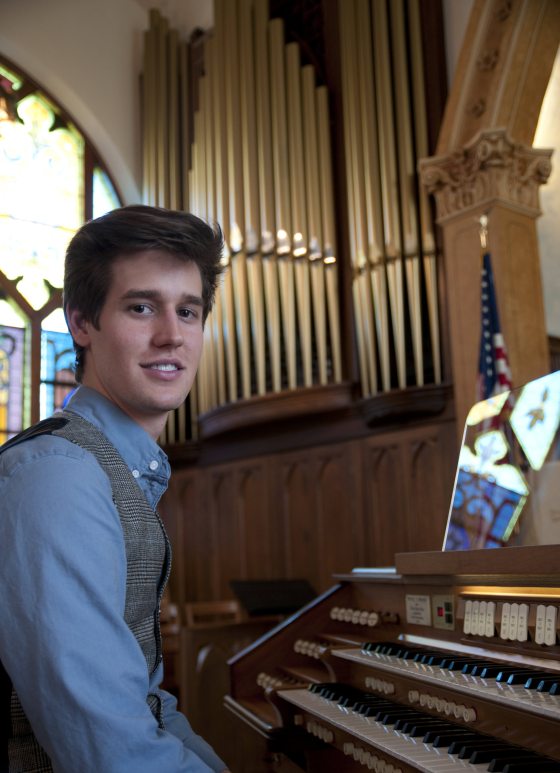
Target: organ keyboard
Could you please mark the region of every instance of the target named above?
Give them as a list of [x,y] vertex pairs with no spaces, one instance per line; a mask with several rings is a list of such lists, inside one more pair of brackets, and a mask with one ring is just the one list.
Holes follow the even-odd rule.
[[224,703],[238,719],[255,753],[241,773],[270,771],[324,773],[352,773],[371,770],[389,773],[472,771],[505,771],[509,773],[560,772],[560,651],[557,613],[560,606],[560,551],[555,545],[491,550],[397,555],[395,571],[357,571],[338,577],[337,585],[230,661],[231,691]]

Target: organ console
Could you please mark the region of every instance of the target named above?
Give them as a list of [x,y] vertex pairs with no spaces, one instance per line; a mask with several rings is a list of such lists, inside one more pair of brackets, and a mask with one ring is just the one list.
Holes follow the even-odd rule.
[[276,771],[283,773],[355,773],[369,769],[381,773],[499,771],[506,773],[542,773],[560,770],[560,507],[560,371],[476,404],[468,415],[442,552],[397,554],[394,569],[358,569],[337,578],[337,585],[230,661],[231,692],[224,703],[260,741],[261,758],[237,773]]
[[349,773],[370,770],[386,773],[473,771],[504,771],[508,773],[560,771],[560,648],[558,611],[560,607],[560,551],[554,544],[504,549],[398,554],[394,570],[357,570],[338,578],[335,586],[231,661],[231,693],[224,700],[250,736],[261,741],[262,758],[246,770],[323,773]]

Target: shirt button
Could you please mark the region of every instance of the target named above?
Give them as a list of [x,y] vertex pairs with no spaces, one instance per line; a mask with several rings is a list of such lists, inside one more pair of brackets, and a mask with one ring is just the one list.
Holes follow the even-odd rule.
[[134,478],[138,478],[140,477],[140,473],[137,469],[133,469],[132,472],[132,474]]
[[158,461],[154,460],[152,460],[151,462],[150,460],[149,466],[150,470],[155,471],[159,466],[159,465]]

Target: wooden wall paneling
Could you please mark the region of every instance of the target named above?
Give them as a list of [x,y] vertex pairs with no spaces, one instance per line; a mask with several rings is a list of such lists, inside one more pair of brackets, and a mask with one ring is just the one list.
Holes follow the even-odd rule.
[[282,526],[282,542],[285,573],[286,578],[306,578],[318,592],[317,583],[319,574],[318,557],[314,547],[316,530],[315,513],[315,491],[312,481],[311,465],[308,451],[283,454],[277,457],[276,473],[273,480],[273,486],[277,495],[278,507],[278,520]]
[[213,560],[215,537],[214,525],[208,509],[208,497],[206,491],[206,476],[203,470],[193,469],[173,471],[169,488],[162,501],[160,510],[173,549],[173,563],[169,586],[170,597],[183,611],[185,601],[205,600],[214,598],[216,582]]
[[360,492],[361,488],[361,474],[358,442],[351,441],[342,444],[313,448],[281,455],[277,459],[277,477],[274,484],[279,493],[280,511],[278,515],[283,525],[287,577],[302,577],[307,579],[318,593],[333,585],[333,573],[347,571],[360,562],[364,548],[364,533]]
[[347,443],[318,450],[314,466],[315,472],[314,488],[316,491],[317,547],[319,558],[319,580],[318,591],[323,591],[333,584],[332,574],[336,573],[347,572],[357,565],[363,565],[365,557],[365,533],[361,495],[361,480],[360,449],[358,442],[352,441]]
[[214,539],[211,554],[213,586],[211,595],[204,597],[216,599],[228,598],[232,595],[229,583],[231,579],[267,579],[282,573],[282,567],[274,548],[274,515],[269,506],[268,462],[266,456],[207,468],[205,471],[209,515],[211,519]]
[[406,509],[407,519],[407,536],[406,545],[400,550],[413,551],[441,550],[451,499],[457,461],[455,431],[454,421],[419,429],[411,436],[405,449],[408,473],[407,478],[409,484],[407,488],[408,505]]
[[242,576],[244,550],[240,542],[241,528],[239,506],[236,487],[236,465],[220,465],[206,471],[208,491],[208,503],[213,525],[214,537],[212,556],[212,572],[214,583],[210,599],[219,599],[228,598],[232,595],[227,582],[229,578]]
[[362,454],[364,505],[364,515],[367,537],[367,551],[365,560],[369,566],[393,566],[395,553],[406,549],[404,542],[407,537],[406,528],[407,524],[406,513],[407,498],[406,489],[408,484],[406,467],[403,463],[402,446],[398,435],[374,437],[363,440]]
[[268,456],[246,460],[237,467],[236,476],[236,489],[238,513],[238,522],[240,530],[239,540],[242,553],[241,573],[232,579],[269,579],[282,577],[284,565],[282,551],[278,549],[277,537],[276,514],[273,501],[269,494],[270,489],[269,472],[270,461]]

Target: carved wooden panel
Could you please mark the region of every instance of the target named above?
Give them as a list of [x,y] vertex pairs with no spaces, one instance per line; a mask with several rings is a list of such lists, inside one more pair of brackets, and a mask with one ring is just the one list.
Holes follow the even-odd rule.
[[363,556],[364,536],[360,488],[359,444],[355,441],[281,455],[271,463],[279,508],[277,515],[284,528],[283,546],[285,558],[286,577],[305,577],[318,592],[332,585],[332,573],[349,571]]
[[455,431],[453,424],[430,428],[412,436],[406,450],[410,474],[408,491],[409,501],[407,508],[407,528],[408,540],[406,550],[410,551],[441,550],[450,505],[457,460],[454,435]]
[[332,585],[334,573],[345,573],[357,566],[393,565],[396,552],[439,549],[442,543],[457,459],[453,419],[375,434],[364,438],[175,472],[161,509],[175,550],[170,594],[175,601],[231,598],[231,579],[259,579],[306,578],[319,593]]
[[407,473],[398,436],[382,438],[372,438],[364,441],[362,458],[364,481],[364,515],[368,536],[368,547],[367,564],[374,566],[393,566],[395,553],[407,543],[408,538],[406,526],[406,501]]

